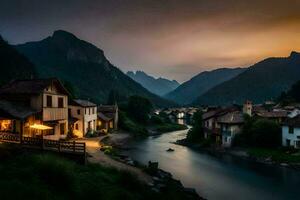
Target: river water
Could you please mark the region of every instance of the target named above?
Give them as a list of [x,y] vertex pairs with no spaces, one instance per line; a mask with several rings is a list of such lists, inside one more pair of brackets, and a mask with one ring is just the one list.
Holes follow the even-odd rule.
[[[217,157],[179,145],[171,144],[177,140],[185,138],[187,131],[177,131],[157,136],[149,137],[149,138],[137,141],[133,141],[130,145],[132,149],[124,152],[133,159],[145,164],[150,160],[159,162],[159,167],[164,170],[172,173],[175,178],[181,180],[185,187],[194,187],[201,196],[210,200],[218,200],[222,199],[231,200],[235,199],[248,200],[255,200],[259,199],[266,200],[289,199],[293,200],[300,199],[300,172],[295,170],[281,167],[275,167],[256,163],[227,155]],[[167,148],[173,148],[175,152],[167,152]]]

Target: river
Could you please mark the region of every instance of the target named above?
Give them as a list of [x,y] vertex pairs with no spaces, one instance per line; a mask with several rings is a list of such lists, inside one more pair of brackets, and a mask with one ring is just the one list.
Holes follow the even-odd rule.
[[[174,178],[178,179],[183,183],[185,187],[194,187],[201,196],[210,200],[215,200],[226,199],[231,200],[235,199],[248,200],[254,200],[261,199],[265,200],[290,199],[300,199],[300,172],[298,171],[282,167],[277,167],[260,164],[234,157],[227,155],[217,157],[182,146],[173,144],[176,140],[185,138],[187,131],[177,131],[157,136],[149,137],[149,138],[137,141],[133,141],[130,145],[132,149],[124,152],[133,159],[145,164],[150,160],[159,162],[159,167],[164,170],[172,173]],[[167,152],[167,148],[173,148],[175,152]]]

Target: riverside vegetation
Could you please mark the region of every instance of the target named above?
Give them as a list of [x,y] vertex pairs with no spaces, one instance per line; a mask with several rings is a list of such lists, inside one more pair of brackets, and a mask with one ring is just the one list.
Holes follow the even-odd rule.
[[174,123],[171,122],[167,116],[163,114],[157,115],[152,113],[153,109],[153,105],[149,99],[139,96],[131,96],[127,103],[120,105],[120,118],[119,122],[120,128],[124,130],[134,134],[136,136],[145,136],[153,134],[157,134],[174,131],[187,129],[187,126]]

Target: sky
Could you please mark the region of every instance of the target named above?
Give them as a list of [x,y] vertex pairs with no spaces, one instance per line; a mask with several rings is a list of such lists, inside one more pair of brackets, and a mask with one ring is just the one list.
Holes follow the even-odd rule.
[[300,51],[300,0],[166,0],[20,0],[0,0],[0,33],[10,44],[18,44],[30,41],[37,41],[51,35],[55,30],[62,29],[73,33],[78,37],[91,43],[104,50],[106,56],[111,62],[125,72],[129,70],[142,70],[156,77],[164,77],[182,82],[188,80],[197,73],[222,67],[247,67],[267,57],[287,57],[292,50]]

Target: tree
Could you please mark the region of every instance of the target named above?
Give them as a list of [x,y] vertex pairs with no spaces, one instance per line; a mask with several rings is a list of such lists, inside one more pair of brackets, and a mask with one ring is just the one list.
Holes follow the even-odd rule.
[[269,148],[273,147],[277,147],[281,145],[281,128],[279,124],[271,120],[263,119],[259,119],[252,117],[245,117],[245,123],[243,127],[242,133],[238,135],[234,138],[233,144],[239,146],[245,146],[264,147]]
[[187,135],[187,141],[192,142],[197,142],[201,141],[204,137],[203,124],[202,117],[202,113],[203,112],[199,111],[195,113],[193,117],[193,128],[190,129]]
[[137,121],[143,123],[144,123],[148,122],[150,114],[153,108],[153,106],[151,102],[146,98],[139,96],[131,96],[128,101],[128,111],[129,115]]

